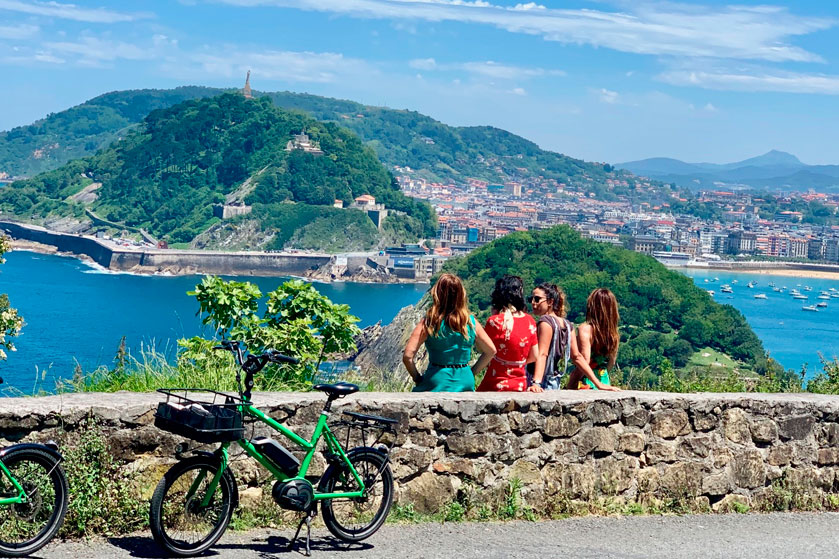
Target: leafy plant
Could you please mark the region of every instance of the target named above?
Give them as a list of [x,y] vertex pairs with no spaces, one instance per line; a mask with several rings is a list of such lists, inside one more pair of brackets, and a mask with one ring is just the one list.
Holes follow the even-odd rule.
[[[5,294],[0,294],[0,361],[4,360],[8,357],[6,351],[12,352],[17,351],[11,338],[18,337],[23,326],[23,319],[18,313],[16,309],[10,307],[8,296]],[[10,243],[7,237],[0,235],[0,264],[4,263],[3,255],[10,250]]]

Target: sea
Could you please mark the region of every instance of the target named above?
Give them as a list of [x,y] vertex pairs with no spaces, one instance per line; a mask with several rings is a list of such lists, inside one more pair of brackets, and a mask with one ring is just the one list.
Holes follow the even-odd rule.
[[[150,347],[171,358],[175,355],[177,339],[200,334],[211,335],[196,316],[197,302],[186,293],[201,281],[201,276],[153,276],[113,273],[72,258],[21,251],[6,254],[7,262],[0,267],[0,293],[7,293],[13,306],[19,310],[26,323],[22,334],[16,341],[18,351],[9,354],[9,360],[0,363],[0,376],[6,382],[0,389],[5,394],[51,391],[58,379],[71,377],[77,365],[84,371],[91,371],[100,366],[111,367],[121,339],[125,335],[128,351],[137,358]],[[827,308],[814,312],[802,311],[802,301],[792,299],[789,291],[794,287],[810,297],[805,304],[816,305],[820,291],[839,290],[839,281],[687,269],[682,271],[701,288],[714,292],[714,299],[723,304],[731,304],[742,312],[771,355],[785,367],[799,370],[806,365],[809,376],[821,371],[819,354],[827,358],[839,355],[839,298],[829,300]],[[419,300],[429,286],[421,284],[314,283],[316,288],[335,302],[349,304],[352,313],[360,318],[360,326],[390,322],[400,309]],[[288,278],[237,278],[238,280],[255,282],[265,294]],[[769,282],[788,287],[785,294],[775,293]],[[725,295],[719,288],[724,284],[731,285],[733,293]],[[766,294],[766,299],[755,299],[758,293]],[[752,289],[746,286],[751,280],[757,283]]]

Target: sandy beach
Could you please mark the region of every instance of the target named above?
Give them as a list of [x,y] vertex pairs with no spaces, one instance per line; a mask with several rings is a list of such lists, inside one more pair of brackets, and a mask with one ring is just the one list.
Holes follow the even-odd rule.
[[739,273],[745,273],[766,276],[782,276],[798,278],[826,279],[835,280],[839,280],[839,271],[830,271],[782,268],[758,269],[751,269],[745,268],[743,269],[729,270]]

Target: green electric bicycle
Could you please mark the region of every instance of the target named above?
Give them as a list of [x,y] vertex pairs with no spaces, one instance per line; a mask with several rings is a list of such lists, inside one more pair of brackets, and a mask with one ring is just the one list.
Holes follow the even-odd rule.
[[25,443],[13,445],[0,450],[0,557],[22,557],[36,552],[48,543],[56,534],[62,525],[68,504],[68,484],[61,464],[63,460],[56,443],[49,441],[45,444]]
[[[358,542],[373,535],[385,522],[393,500],[393,479],[390,467],[388,441],[393,442],[396,420],[352,412],[344,412],[343,419],[332,426],[347,429],[347,447],[352,433],[361,434],[362,445],[348,450],[343,447],[327,421],[334,400],[358,391],[358,387],[350,383],[320,384],[313,387],[328,395],[310,440],[306,440],[256,408],[251,401],[254,376],[269,363],[298,363],[296,359],[271,350],[259,355],[248,354],[242,342],[226,341],[216,348],[233,352],[238,365],[237,374],[238,397],[206,389],[161,389],[167,399],[159,404],[155,419],[157,427],[200,443],[221,443],[214,452],[189,450],[183,443],[176,452],[179,461],[166,472],[153,493],[150,508],[150,526],[155,541],[168,552],[177,556],[194,556],[207,550],[222,536],[238,503],[237,484],[229,464],[228,448],[234,442],[250,457],[266,468],[275,479],[272,491],[273,500],[282,508],[305,513],[288,547],[292,548],[304,524],[307,528],[306,555],[310,554],[311,523],[320,502],[324,524],[332,534],[343,541]],[[246,436],[247,424],[260,422],[279,432],[306,453],[301,461],[273,438]],[[328,465],[320,479],[313,480],[306,475],[321,438],[325,441],[324,457]],[[243,389],[240,371],[245,373]]]

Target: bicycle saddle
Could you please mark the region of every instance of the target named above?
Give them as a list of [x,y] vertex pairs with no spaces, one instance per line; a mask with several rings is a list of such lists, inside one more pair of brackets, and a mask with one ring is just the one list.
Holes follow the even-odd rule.
[[313,386],[314,389],[325,392],[332,398],[336,398],[345,396],[359,391],[359,387],[353,384],[344,382],[340,382],[333,384],[320,384]]

